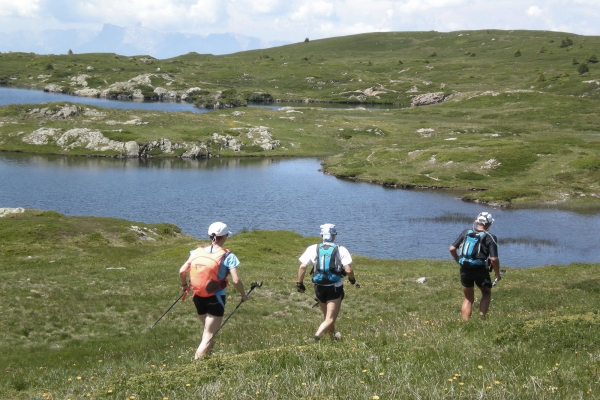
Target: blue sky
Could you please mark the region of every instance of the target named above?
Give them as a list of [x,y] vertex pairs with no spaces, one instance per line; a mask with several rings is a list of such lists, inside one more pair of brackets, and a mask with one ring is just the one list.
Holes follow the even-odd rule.
[[600,0],[349,0],[0,0],[0,32],[12,32],[21,30],[36,31],[47,29],[62,29],[81,28],[99,31],[105,22],[123,27],[140,26],[164,32],[181,32],[205,35],[212,33],[237,33],[269,40],[300,41],[306,38],[315,39],[369,32],[400,31],[447,31],[486,29],[520,29],[557,31],[596,36],[600,34]]

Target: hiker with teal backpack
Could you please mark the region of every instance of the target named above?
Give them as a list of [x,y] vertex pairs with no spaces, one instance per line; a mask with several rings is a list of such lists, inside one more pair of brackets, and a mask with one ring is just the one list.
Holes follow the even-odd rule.
[[[227,225],[221,222],[215,222],[208,227],[208,234],[211,241],[211,246],[201,246],[191,251],[188,260],[181,266],[179,273],[183,292],[193,290],[193,301],[196,307],[199,318],[204,326],[202,340],[195,354],[194,360],[212,353],[213,337],[220,328],[224,313],[226,300],[225,289],[228,284],[227,275],[231,276],[232,283],[241,296],[241,301],[247,301],[248,298],[244,290],[244,285],[237,272],[240,261],[233,253],[223,247],[229,233]],[[189,284],[187,277],[189,273],[190,279]]]
[[341,340],[343,334],[335,331],[335,323],[341,308],[341,303],[344,297],[343,277],[347,276],[350,283],[355,286],[356,280],[351,266],[352,258],[347,249],[334,243],[337,233],[334,224],[325,224],[320,226],[321,230],[322,243],[309,246],[299,258],[300,263],[296,285],[298,292],[303,293],[307,290],[303,283],[308,265],[313,265],[311,273],[317,300],[323,314],[324,319],[318,328],[314,336],[314,341],[318,341],[324,333],[328,333],[334,340]]
[[489,272],[493,269],[497,281],[501,280],[497,241],[496,236],[488,232],[494,221],[490,213],[482,212],[477,216],[472,229],[465,229],[449,248],[451,255],[460,266],[460,275],[464,299],[461,309],[462,319],[466,321],[470,318],[474,301],[474,285],[477,285],[481,292],[481,298],[479,308],[479,317],[485,317],[491,301],[491,289],[493,285]]

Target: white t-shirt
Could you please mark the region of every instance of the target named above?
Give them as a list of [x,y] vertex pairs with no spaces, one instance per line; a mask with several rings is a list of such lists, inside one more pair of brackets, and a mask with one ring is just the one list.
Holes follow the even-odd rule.
[[[317,261],[317,250],[318,244],[315,244],[308,247],[303,254],[299,257],[299,261],[303,264],[308,266],[311,265],[315,265]],[[346,248],[342,246],[338,246],[338,249],[342,264],[344,266],[352,264],[352,258],[349,252]],[[335,283],[336,286],[341,286],[343,283],[343,279]],[[332,245],[334,242],[323,242],[323,244],[328,245]]]

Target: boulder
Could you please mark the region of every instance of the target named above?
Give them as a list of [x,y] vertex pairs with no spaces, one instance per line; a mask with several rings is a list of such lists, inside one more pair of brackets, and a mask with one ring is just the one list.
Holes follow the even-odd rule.
[[411,104],[412,107],[441,103],[449,97],[445,96],[443,92],[438,92],[436,93],[427,93],[413,97]]
[[49,84],[44,87],[44,91],[46,92],[59,93],[63,93],[63,90],[61,86],[56,84]]
[[91,88],[83,88],[85,89],[76,90],[74,93],[75,95],[83,97],[100,97],[101,92],[99,90]]

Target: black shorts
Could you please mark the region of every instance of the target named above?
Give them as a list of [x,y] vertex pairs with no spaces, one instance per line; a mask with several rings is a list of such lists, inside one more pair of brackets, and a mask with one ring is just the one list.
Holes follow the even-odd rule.
[[492,284],[490,276],[489,270],[485,267],[461,267],[460,270],[461,283],[463,287],[470,288],[474,287],[475,283],[479,287],[492,288]]
[[216,317],[221,317],[224,315],[226,299],[224,294],[219,296],[214,295],[210,297],[202,297],[195,295],[193,297],[193,301],[197,309],[198,315],[209,314]]
[[344,293],[343,286],[338,286],[338,287],[331,285],[327,286],[319,285],[315,285],[315,294],[319,302],[324,303],[328,301],[336,300],[341,297],[343,301]]

